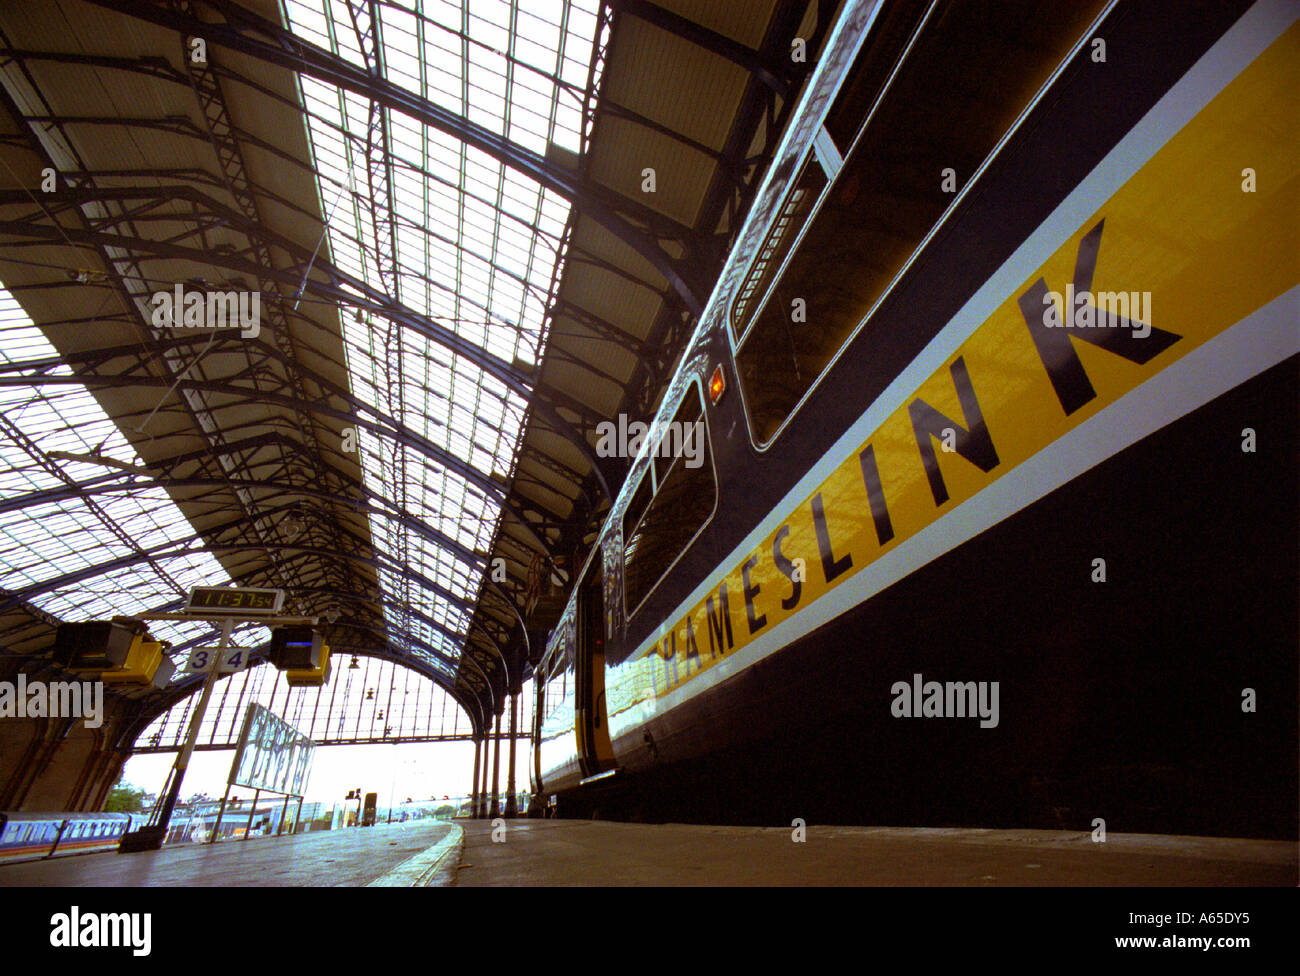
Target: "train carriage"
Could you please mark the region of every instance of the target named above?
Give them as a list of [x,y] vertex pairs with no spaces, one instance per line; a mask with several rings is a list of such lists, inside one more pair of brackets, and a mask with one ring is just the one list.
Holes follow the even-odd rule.
[[118,843],[133,821],[146,819],[142,816],[122,813],[68,813],[0,812],[0,864],[44,857],[53,852],[55,856],[116,850]]
[[535,790],[569,812],[676,817],[1089,826],[1099,817],[1116,829],[1293,837],[1297,824],[1297,354],[1300,350],[1300,153],[1300,6],[1293,3],[876,3],[846,2],[729,259],[538,667]]

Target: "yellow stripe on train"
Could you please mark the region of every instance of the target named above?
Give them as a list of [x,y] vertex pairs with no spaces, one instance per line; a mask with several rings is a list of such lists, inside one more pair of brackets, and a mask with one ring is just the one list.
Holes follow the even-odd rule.
[[[1292,26],[1170,140],[991,315],[959,349],[740,564],[659,642],[651,642],[638,654],[636,685],[658,697],[680,686],[811,603],[1137,386],[1300,282],[1295,210],[1300,159],[1290,139],[1300,107],[1300,26]],[[1074,320],[1066,324],[1069,297],[1077,300]],[[1244,189],[1247,169],[1254,171],[1254,193]]]

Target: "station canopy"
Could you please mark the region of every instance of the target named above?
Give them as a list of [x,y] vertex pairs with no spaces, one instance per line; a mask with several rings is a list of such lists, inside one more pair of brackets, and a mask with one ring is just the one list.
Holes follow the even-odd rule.
[[[651,415],[697,320],[836,11],[818,0],[282,0],[56,0],[0,8],[0,655],[44,668],[57,623],[179,609],[192,585],[283,587],[287,613],[318,616],[334,652],[389,659],[428,676],[457,699],[481,729],[528,676],[628,463],[595,454],[598,423]],[[180,672],[166,690],[130,690],[136,731],[197,686]],[[214,637],[208,623],[154,623],[174,658]],[[264,646],[266,629],[250,626],[239,639]]]

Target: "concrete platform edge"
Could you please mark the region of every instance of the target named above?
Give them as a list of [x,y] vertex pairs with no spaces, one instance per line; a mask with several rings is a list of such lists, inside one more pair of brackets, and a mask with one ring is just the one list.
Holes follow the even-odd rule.
[[368,883],[365,887],[436,887],[450,885],[463,847],[464,829],[459,825],[453,823],[449,832],[443,839],[426,850],[408,859],[386,874]]

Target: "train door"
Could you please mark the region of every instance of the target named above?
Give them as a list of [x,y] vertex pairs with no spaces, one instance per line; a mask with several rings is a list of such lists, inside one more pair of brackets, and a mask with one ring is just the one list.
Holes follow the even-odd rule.
[[576,620],[576,730],[581,771],[586,778],[613,768],[613,753],[607,725],[604,678],[606,634],[602,559],[599,549],[579,589]]

